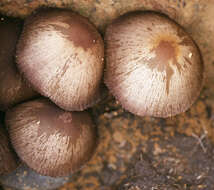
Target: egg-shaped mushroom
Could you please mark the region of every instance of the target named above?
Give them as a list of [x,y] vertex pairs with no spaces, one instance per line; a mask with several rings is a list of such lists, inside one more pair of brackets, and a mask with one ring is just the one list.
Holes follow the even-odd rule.
[[0,16],[0,110],[5,110],[14,105],[23,101],[28,100],[36,96],[37,96],[37,92],[33,91],[29,84],[22,78],[17,69],[15,63],[15,50],[17,41],[19,36],[21,32],[22,25],[22,21],[18,19],[11,18],[4,16]]
[[18,166],[18,160],[14,152],[13,151],[11,146],[10,143],[7,132],[6,131],[0,123],[0,176],[3,175],[7,174],[14,171]]
[[20,159],[30,167],[41,175],[54,177],[67,176],[81,168],[92,156],[96,147],[96,132],[94,124],[88,112],[67,112],[61,109],[47,99],[40,99],[32,101],[26,102],[13,108],[6,113],[6,118],[5,123],[8,128],[11,142]]
[[100,85],[103,72],[104,54],[104,47],[102,38],[94,26],[85,18],[69,10],[53,9],[44,9],[46,10],[41,10],[26,19],[23,31],[17,46],[17,62],[19,70],[38,92],[49,98],[60,107],[69,111],[81,111],[95,104],[100,98]]
[[201,55],[197,46],[191,37],[185,32],[183,28],[166,16],[158,13],[150,12],[133,12],[122,16],[114,21],[107,28],[105,36],[106,48],[106,70],[104,78],[105,83],[111,92],[122,105],[127,110],[137,115],[142,116],[169,117],[186,111],[192,105],[199,95],[203,85],[204,72],[204,68]]

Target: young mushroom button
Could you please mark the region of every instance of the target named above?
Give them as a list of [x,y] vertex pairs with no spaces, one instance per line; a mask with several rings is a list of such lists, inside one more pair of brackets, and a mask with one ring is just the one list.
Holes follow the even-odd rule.
[[134,12],[124,15],[117,19],[111,24],[107,28],[105,36],[106,46],[106,71],[104,77],[105,83],[111,92],[122,105],[126,109],[131,112],[140,116],[170,117],[186,111],[194,102],[202,89],[204,69],[202,59],[198,48],[190,36],[177,24],[166,16],[152,12]]

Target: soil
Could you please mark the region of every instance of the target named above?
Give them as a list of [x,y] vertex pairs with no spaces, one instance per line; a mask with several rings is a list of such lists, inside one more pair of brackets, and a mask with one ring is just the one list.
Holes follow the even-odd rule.
[[159,143],[149,140],[149,144],[150,150],[147,154],[145,153],[140,153],[136,155],[135,160],[132,164],[128,170],[127,175],[127,179],[122,182],[119,187],[119,190],[136,190],[140,189],[144,190],[151,189],[164,189],[175,190],[173,189],[186,190],[204,189],[209,190],[214,189],[214,167],[213,163],[214,155],[213,144],[206,139],[204,139],[205,135],[199,138],[195,136],[191,137],[185,135],[177,134],[173,138],[165,139],[161,139],[157,142]]

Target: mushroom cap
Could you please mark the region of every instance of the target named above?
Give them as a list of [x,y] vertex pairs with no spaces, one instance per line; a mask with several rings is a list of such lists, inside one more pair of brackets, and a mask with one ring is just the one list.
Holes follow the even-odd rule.
[[107,28],[105,36],[106,48],[106,70],[104,76],[105,83],[111,92],[122,105],[127,110],[137,115],[142,116],[169,117],[185,111],[190,107],[199,95],[202,88],[204,68],[200,52],[197,46],[189,35],[177,24],[166,16],[152,12],[135,12],[124,15],[117,19],[111,24]]
[[6,114],[6,124],[9,130],[9,134],[11,139],[11,142],[20,159],[30,167],[41,175],[54,177],[67,176],[81,168],[91,157],[96,147],[96,131],[90,115],[86,112],[67,112],[61,109],[46,99],[37,99],[39,100],[30,101],[19,105],[10,110]]
[[26,189],[29,190],[51,190],[56,189],[60,187],[69,181],[70,177],[61,177],[55,178],[47,176],[42,176],[37,173],[24,164],[21,164],[15,171],[7,175],[1,176],[0,177],[0,184],[1,184],[5,187],[12,188],[18,190]]
[[11,172],[17,168],[18,167],[18,163],[17,158],[12,149],[10,145],[8,136],[5,130],[4,130],[2,125],[0,123],[0,176],[3,175],[7,174]]
[[85,18],[69,10],[52,9],[38,11],[36,14],[29,17],[24,24],[24,28],[17,46],[17,61],[18,67],[25,77],[39,93],[49,98],[60,107],[69,111],[81,111],[95,104],[100,98],[100,86],[103,70],[104,45],[101,37],[94,26]]
[[22,21],[18,19],[14,19],[0,15],[0,35],[1,39],[0,46],[0,98],[0,110],[6,110],[7,108],[25,100],[31,99],[32,97],[36,96],[36,92],[33,91],[30,87],[23,79],[20,74],[19,74],[14,61],[15,53],[16,42],[17,42],[20,32],[21,34]]

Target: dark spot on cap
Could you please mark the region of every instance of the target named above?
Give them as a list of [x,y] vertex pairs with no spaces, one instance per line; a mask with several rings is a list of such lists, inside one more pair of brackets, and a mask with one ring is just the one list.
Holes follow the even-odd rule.
[[186,57],[184,57],[185,61],[189,63],[189,65],[192,65],[192,62]]
[[147,29],[148,31],[152,31],[152,30],[149,26]]
[[58,32],[64,37],[72,42],[73,42],[76,47],[80,47],[86,50],[91,47],[94,43],[93,40],[97,41],[98,38],[100,38],[94,26],[89,22],[87,18],[84,17],[69,10],[58,9],[53,8],[51,9],[42,9],[29,17],[25,22],[25,27],[29,25],[32,29],[32,24],[35,30],[36,29],[34,33],[36,33],[39,29],[41,30],[50,31],[50,34],[46,34],[51,35],[51,30],[54,30]]
[[170,64],[170,60],[172,64],[175,65],[179,72],[180,74],[181,72],[181,67],[177,60],[176,44],[173,42],[163,40],[159,42],[158,46],[150,51],[155,53],[155,57],[149,60],[147,60],[149,68],[153,70],[156,69],[160,72],[164,72],[165,70],[166,76],[166,91],[168,95],[169,93],[169,87],[171,78],[174,73],[174,72]]
[[62,34],[69,40],[73,42],[75,46],[80,47],[81,47],[85,50],[86,50],[92,46],[94,44],[95,44],[97,37],[96,32],[88,22],[85,18],[83,18],[80,16],[75,14],[71,14],[69,18],[63,20],[59,19],[58,21],[56,18],[56,23],[50,24],[49,25],[53,27],[54,27],[54,29],[58,31]]
[[186,69],[187,69],[187,65],[185,64],[182,66]]

